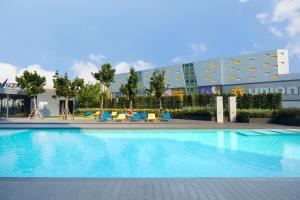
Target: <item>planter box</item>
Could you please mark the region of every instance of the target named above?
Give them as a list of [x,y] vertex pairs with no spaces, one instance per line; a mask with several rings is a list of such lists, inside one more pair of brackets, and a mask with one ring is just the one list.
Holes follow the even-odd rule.
[[300,119],[274,119],[274,123],[279,124],[289,125],[294,126],[299,126],[300,128]]
[[271,118],[258,118],[242,117],[237,117],[237,122],[244,123],[252,123],[265,124],[272,123],[273,121],[273,119]]

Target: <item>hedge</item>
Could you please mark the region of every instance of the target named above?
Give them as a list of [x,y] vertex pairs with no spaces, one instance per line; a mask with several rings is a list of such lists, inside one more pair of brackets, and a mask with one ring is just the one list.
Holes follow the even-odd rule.
[[295,119],[300,120],[300,108],[284,108],[286,109],[282,109],[278,110],[277,114],[276,114],[275,118],[280,119]]
[[238,109],[237,112],[237,117],[241,117],[258,118],[273,118],[277,115],[277,111],[276,110],[264,109]]
[[[212,94],[194,94],[192,95],[185,95],[181,98],[177,96],[166,96],[162,98],[163,108],[170,109],[178,109],[188,107],[215,107],[215,99],[216,95]],[[269,109],[274,110],[282,108],[282,98],[281,94],[259,94],[255,95],[249,94],[245,94],[245,95],[237,97],[237,105],[238,109]],[[153,97],[139,96],[134,99],[133,104],[133,108],[138,109],[153,109],[158,108],[158,101]],[[124,97],[119,98],[105,99],[104,103],[104,107],[115,108],[129,108],[129,101]],[[228,98],[230,95],[226,94],[222,94],[224,103],[224,109],[226,110],[228,106]]]

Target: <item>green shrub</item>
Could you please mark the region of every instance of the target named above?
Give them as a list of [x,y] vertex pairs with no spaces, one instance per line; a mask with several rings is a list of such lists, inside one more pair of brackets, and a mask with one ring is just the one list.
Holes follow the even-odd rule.
[[300,121],[300,108],[286,108],[278,110],[276,117],[278,119],[299,119]]
[[238,109],[237,112],[237,117],[241,117],[258,118],[274,118],[272,117],[276,116],[277,111],[276,110],[266,109]]

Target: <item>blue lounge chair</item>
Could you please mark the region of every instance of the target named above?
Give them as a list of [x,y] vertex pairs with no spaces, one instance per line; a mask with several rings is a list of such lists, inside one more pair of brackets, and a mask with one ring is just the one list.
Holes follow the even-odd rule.
[[141,115],[141,119],[147,119],[148,113],[146,112],[142,112]]
[[139,113],[135,113],[134,115],[133,113],[133,117],[132,115],[131,121],[140,121],[141,119],[141,115]]
[[168,121],[172,120],[172,118],[170,114],[168,113],[163,113],[162,116],[162,121]]
[[87,111],[83,113],[85,117],[86,116],[91,116],[93,114],[91,113],[93,112]]
[[106,121],[114,119],[113,118],[111,114],[106,112],[104,112],[102,117],[97,120],[102,121]]

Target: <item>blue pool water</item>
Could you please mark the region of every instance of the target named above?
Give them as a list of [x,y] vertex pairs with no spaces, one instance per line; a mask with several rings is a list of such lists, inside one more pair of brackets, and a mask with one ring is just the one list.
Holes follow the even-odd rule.
[[113,131],[66,129],[44,130],[10,130],[0,129],[0,177],[300,177],[300,133],[295,130],[144,130],[129,130]]

